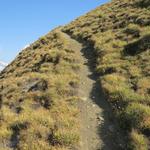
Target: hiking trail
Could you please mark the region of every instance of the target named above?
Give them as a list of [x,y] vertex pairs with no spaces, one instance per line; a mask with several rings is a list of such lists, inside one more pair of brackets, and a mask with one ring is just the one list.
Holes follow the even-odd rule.
[[79,148],[76,149],[79,150],[120,150],[122,146],[122,138],[119,132],[120,132],[118,127],[114,120],[114,118],[112,114],[112,111],[109,104],[105,99],[100,86],[100,81],[98,80],[99,76],[95,73],[94,68],[95,60],[92,47],[89,45],[84,46],[84,45],[73,39],[67,34],[62,32],[63,36],[67,39],[69,44],[68,47],[74,51],[80,59],[81,67],[79,72],[80,82],[81,80],[80,85],[78,91],[78,95],[81,100],[80,100],[78,105],[80,112],[80,123],[81,125],[80,130],[81,142]]

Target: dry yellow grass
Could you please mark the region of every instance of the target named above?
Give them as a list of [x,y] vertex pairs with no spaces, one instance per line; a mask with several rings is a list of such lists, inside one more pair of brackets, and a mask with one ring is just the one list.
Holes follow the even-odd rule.
[[[78,127],[78,111],[76,107],[77,98],[75,88],[78,86],[79,80],[77,72],[81,66],[76,55],[70,48],[69,42],[64,38],[57,28],[44,36],[20,53],[16,59],[0,74],[0,145],[4,145],[4,149],[14,148],[24,150],[38,150],[42,149],[47,150],[67,150],[77,144],[79,140]],[[77,19],[68,25],[62,28],[62,31],[68,34],[88,47],[93,48],[94,58],[96,61],[96,67],[95,69],[100,76],[100,82],[106,97],[110,103],[114,111],[114,115],[118,120],[120,126],[126,134],[128,141],[125,149],[130,150],[148,150],[149,145],[150,121],[150,62],[150,0],[111,0],[113,1],[96,9]]]
[[0,145],[4,145],[4,149],[9,149],[9,148],[25,150],[66,150],[78,144],[79,139],[78,128],[78,110],[76,105],[77,101],[75,85],[77,86],[79,82],[77,71],[79,70],[80,64],[74,51],[68,47],[68,42],[58,29],[41,38],[19,54],[15,61],[10,64],[0,75],[0,90],[1,88],[0,97]]

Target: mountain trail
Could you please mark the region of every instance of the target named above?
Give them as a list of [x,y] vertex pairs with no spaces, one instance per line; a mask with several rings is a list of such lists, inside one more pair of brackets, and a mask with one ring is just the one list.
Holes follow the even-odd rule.
[[95,64],[94,60],[95,60],[92,47],[88,45],[86,46],[73,39],[67,34],[62,32],[63,36],[67,39],[69,44],[68,47],[76,52],[78,57],[79,55],[80,57],[81,68],[79,72],[80,82],[79,92],[78,95],[81,99],[78,105],[80,112],[80,117],[81,125],[80,130],[81,142],[79,148],[76,149],[81,150],[119,150],[123,149],[122,138],[118,127],[112,115],[112,111],[108,103],[105,99],[101,89],[100,86],[100,82],[98,79],[98,75],[95,73],[94,68],[95,68],[94,64]]

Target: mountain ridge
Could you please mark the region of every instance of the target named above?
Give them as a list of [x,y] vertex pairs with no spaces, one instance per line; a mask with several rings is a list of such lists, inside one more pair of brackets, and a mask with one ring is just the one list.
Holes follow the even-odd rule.
[[[109,118],[108,133],[115,135],[115,127],[119,126],[116,131],[124,135],[117,135],[115,145],[118,146],[118,150],[148,150],[150,147],[149,135],[150,131],[150,83],[150,4],[150,0],[112,0],[112,1],[99,7],[92,11],[78,18],[69,24],[55,29],[39,39],[21,52],[14,61],[5,68],[0,74],[0,118],[1,124],[0,129],[0,143],[3,149],[29,150],[35,150],[39,149],[48,150],[59,150],[80,149],[80,144],[82,147],[82,142],[79,131],[80,127],[79,122],[86,126],[85,121],[80,121],[80,114],[85,114],[87,108],[83,107],[85,112],[82,112],[82,108],[78,107],[79,103],[82,107],[84,102],[87,98],[93,100],[91,107],[100,108],[100,111],[104,111],[106,116],[110,113],[112,108],[113,114],[113,118],[118,125],[111,126],[112,116],[107,118]],[[95,102],[91,97],[90,92],[92,84],[89,84],[91,76],[87,73],[93,73],[97,76],[94,80],[99,87],[100,93],[103,92],[105,99],[98,97]],[[101,121],[97,123],[97,119],[93,119],[93,123],[89,124],[94,126],[94,121],[98,127],[93,127],[91,131],[98,132],[93,130],[98,128],[102,131],[103,120],[106,121],[103,112],[99,118]],[[80,79],[84,74],[81,70],[85,65],[89,67],[89,61],[92,61],[92,71],[85,72],[84,80],[88,80],[85,82]],[[85,93],[85,86],[80,90],[80,86],[87,83],[88,94],[84,98],[77,94],[84,89]],[[113,147],[104,147],[108,144],[100,133],[99,135],[103,142],[103,149],[108,150]],[[105,103],[106,99],[110,106],[108,110],[98,103]],[[83,45],[83,54],[76,53],[78,49],[82,49],[79,45]],[[86,57],[87,63],[83,64],[82,57]],[[92,98],[98,93],[97,89]],[[86,131],[91,130],[87,125]],[[89,50],[93,51],[86,56]],[[91,149],[96,150],[96,148]]]

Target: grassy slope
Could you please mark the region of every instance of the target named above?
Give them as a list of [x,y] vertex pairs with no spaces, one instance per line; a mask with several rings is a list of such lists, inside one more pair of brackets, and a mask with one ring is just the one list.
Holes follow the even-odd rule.
[[78,111],[76,107],[77,98],[75,93],[79,80],[76,72],[78,71],[80,64],[78,58],[72,50],[71,50],[68,42],[58,29],[56,29],[40,39],[24,50],[18,56],[0,75],[0,138],[0,147],[4,150],[12,149],[12,148],[20,150],[67,150],[79,141],[78,129],[78,116],[77,118]]
[[[18,56],[0,75],[0,144],[3,149],[10,149],[14,148],[24,150],[36,150],[40,149],[49,150],[60,150],[72,148],[79,140],[78,131],[78,121],[77,117],[78,111],[76,107],[77,98],[75,93],[79,80],[76,72],[77,72],[80,66],[78,59],[74,52],[70,48],[68,42],[58,30],[55,30],[40,39],[24,50]],[[100,74],[100,80],[105,94],[111,104],[117,118],[121,126],[127,134],[129,138],[128,149],[141,150],[147,150],[149,145],[150,123],[150,109],[149,107],[150,101],[150,19],[149,0],[115,0],[110,3],[106,4],[79,18],[70,24],[64,27],[63,31],[85,44],[90,43],[97,55],[96,71]]]
[[148,150],[149,145],[150,125],[150,56],[150,0],[113,0],[112,2],[102,6],[79,18],[74,21],[70,24],[66,26],[63,30],[74,38],[86,44],[90,43],[94,50],[97,55],[97,59],[96,70],[100,75],[101,85],[108,100],[111,104],[116,116],[117,117],[121,127],[125,132],[128,136],[129,142],[126,149],[143,150]]

